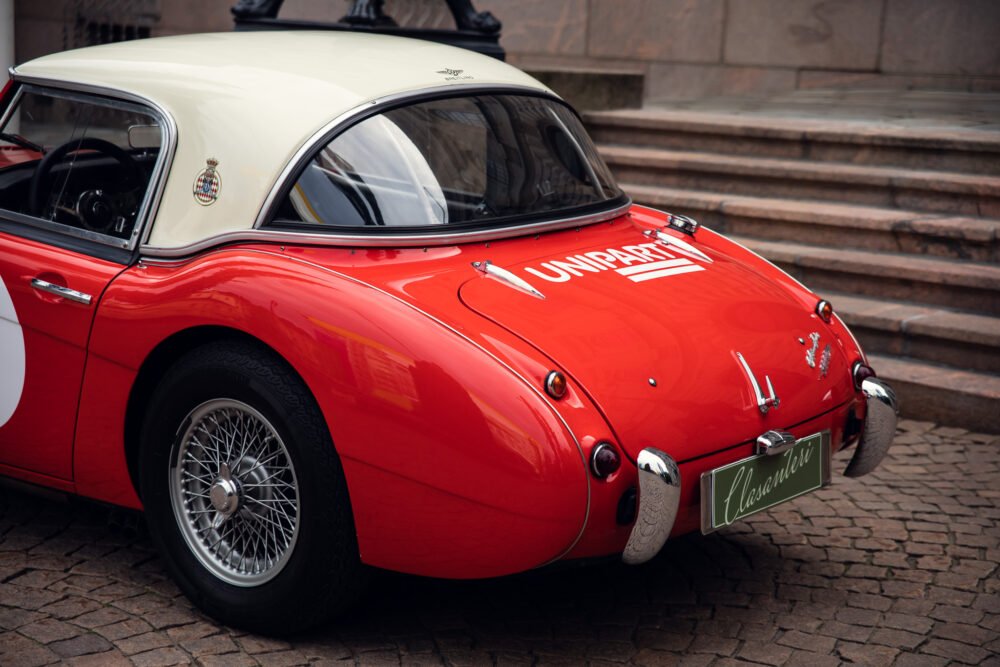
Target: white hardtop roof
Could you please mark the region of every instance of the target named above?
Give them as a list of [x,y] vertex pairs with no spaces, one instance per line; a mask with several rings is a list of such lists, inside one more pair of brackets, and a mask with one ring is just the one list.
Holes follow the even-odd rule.
[[[318,131],[344,113],[389,96],[447,86],[516,86],[551,92],[535,79],[500,61],[473,52],[430,42],[380,35],[333,31],[265,31],[201,34],[138,40],[53,54],[16,66],[14,78],[60,82],[124,93],[154,102],[176,122],[178,142],[148,246],[177,249],[223,233],[251,229],[268,193],[294,154]],[[221,183],[218,200],[210,206],[201,206],[193,196],[193,184],[210,159],[215,159]]]

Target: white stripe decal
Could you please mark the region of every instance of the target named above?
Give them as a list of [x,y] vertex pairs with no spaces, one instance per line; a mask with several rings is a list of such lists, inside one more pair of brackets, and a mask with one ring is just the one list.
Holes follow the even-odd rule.
[[691,264],[687,266],[679,266],[675,268],[667,269],[659,271],[654,271],[642,273],[638,275],[630,276],[629,279],[634,282],[640,282],[663,277],[704,270],[703,267]]
[[14,414],[21,398],[25,377],[25,349],[23,332],[14,309],[13,302],[1,276],[0,279],[0,427],[4,426]]
[[686,259],[672,259],[670,260],[660,261],[621,268],[615,271],[621,275],[627,276],[639,273],[643,273],[691,264],[693,263]]

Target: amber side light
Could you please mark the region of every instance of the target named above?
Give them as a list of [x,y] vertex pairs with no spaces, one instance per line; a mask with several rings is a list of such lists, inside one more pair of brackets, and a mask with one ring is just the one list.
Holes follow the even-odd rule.
[[565,377],[561,372],[553,370],[547,374],[544,385],[547,394],[551,397],[558,400],[565,396],[567,389],[567,382]]
[[831,321],[833,314],[833,307],[831,303],[825,300],[820,300],[816,306],[816,313],[823,321],[828,323]]

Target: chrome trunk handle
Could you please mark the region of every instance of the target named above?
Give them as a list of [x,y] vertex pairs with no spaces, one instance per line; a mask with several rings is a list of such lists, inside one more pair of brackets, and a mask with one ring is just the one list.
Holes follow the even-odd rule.
[[74,302],[86,305],[90,305],[93,296],[66,287],[54,284],[39,278],[32,278],[31,283],[33,288],[42,291],[47,292]]
[[785,452],[796,444],[797,440],[792,434],[784,431],[770,430],[757,437],[755,454],[776,455]]

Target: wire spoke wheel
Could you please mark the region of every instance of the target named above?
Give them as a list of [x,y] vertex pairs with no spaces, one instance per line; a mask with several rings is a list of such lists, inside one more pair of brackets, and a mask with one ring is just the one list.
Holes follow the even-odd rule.
[[245,403],[230,399],[214,399],[197,406],[182,423],[186,425],[175,443],[171,458],[169,491],[173,512],[184,539],[201,564],[221,580],[236,586],[251,587],[266,583],[280,572],[293,552],[300,524],[298,483],[288,450],[275,429],[261,413]]
[[181,355],[157,380],[157,386],[145,401],[137,467],[141,497],[151,538],[164,558],[164,566],[191,601],[222,623],[269,635],[295,634],[316,626],[347,609],[361,594],[367,576],[360,559],[352,508],[343,470],[325,418],[311,391],[290,365],[262,344],[237,338],[225,338],[201,345]]

